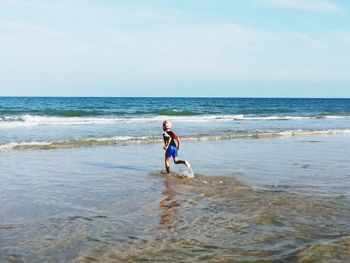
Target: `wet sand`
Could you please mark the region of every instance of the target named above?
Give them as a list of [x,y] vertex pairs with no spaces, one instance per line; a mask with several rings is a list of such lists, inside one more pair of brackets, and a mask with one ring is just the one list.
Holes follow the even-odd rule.
[[[0,246],[0,261],[7,262],[223,262],[348,262],[350,258],[350,191],[350,164],[346,162],[350,149],[350,139],[345,136],[318,136],[310,138],[255,139],[213,142],[187,142],[181,155],[191,160],[196,175],[193,179],[179,178],[162,174],[162,151],[158,144],[96,147],[73,149],[41,151],[3,152],[1,169]],[[138,156],[138,152],[148,152],[147,156]],[[174,172],[182,171],[177,167]]]

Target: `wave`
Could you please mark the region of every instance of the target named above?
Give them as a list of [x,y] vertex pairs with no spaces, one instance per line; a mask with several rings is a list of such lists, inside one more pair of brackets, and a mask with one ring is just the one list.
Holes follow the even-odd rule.
[[[97,146],[118,145],[156,143],[160,143],[164,140],[159,136],[114,136],[112,137],[90,138],[75,139],[69,140],[45,141],[15,142],[8,143],[0,145],[0,151],[13,150],[44,150],[66,148],[73,148]],[[218,134],[203,134],[184,136],[180,139],[184,141],[212,141],[229,140],[243,138],[252,138],[257,139],[261,138],[278,137],[309,136],[336,135],[350,135],[350,129],[333,129],[329,130],[298,130],[276,131],[265,131],[245,132],[241,132]]]
[[169,115],[159,116],[119,118],[111,117],[49,117],[33,115],[22,115],[24,116],[4,117],[0,117],[0,128],[15,127],[28,127],[48,125],[106,125],[132,123],[151,123],[162,122],[165,118],[173,121],[182,122],[213,122],[236,121],[276,121],[299,120],[322,119],[349,119],[350,116],[272,116],[256,116],[234,115],[205,115],[195,116],[189,115],[171,116]]
[[52,110],[46,113],[50,116],[70,117],[79,117],[96,116],[102,115],[104,114],[103,112],[88,110],[89,111],[83,110]]
[[200,113],[195,112],[187,110],[169,109],[160,109],[162,110],[157,110],[152,113],[154,113],[158,115],[167,116],[191,116],[200,115]]
[[[97,116],[108,115],[108,112],[88,109],[87,110],[77,109],[61,109],[63,110],[57,109],[51,109],[39,110],[41,109],[36,110],[32,109],[28,110],[4,110],[0,109],[0,116],[4,116],[9,115],[9,116],[20,115],[20,114],[25,115],[36,115],[41,116],[62,117],[90,117]],[[116,114],[118,113],[113,113]]]
[[158,137],[154,136],[112,136],[114,137],[91,138],[87,138],[67,140],[47,141],[42,141],[20,142],[14,142],[0,145],[0,150],[23,150],[38,149],[43,150],[48,149],[71,148],[86,147],[95,146],[123,144],[148,143],[161,142],[161,141]]

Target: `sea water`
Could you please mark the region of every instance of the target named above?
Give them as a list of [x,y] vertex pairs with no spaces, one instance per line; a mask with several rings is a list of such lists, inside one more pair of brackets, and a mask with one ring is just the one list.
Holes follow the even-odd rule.
[[[0,262],[133,262],[137,261],[168,262],[275,262],[286,261],[309,262],[350,261],[350,239],[350,99],[257,99],[161,98],[0,98]],[[164,174],[164,154],[161,135],[161,124],[164,119],[172,120],[174,131],[183,139],[179,157],[191,161],[195,176],[191,178]],[[172,162],[171,167],[173,174],[191,173],[184,166],[175,166]]]
[[184,140],[223,140],[246,137],[259,137],[332,134],[349,134],[350,106],[350,99],[299,99],[199,98],[39,98],[1,97],[0,102],[0,127],[1,131],[0,150],[13,149],[30,149],[79,147],[83,146],[138,143],[151,143],[160,141],[159,135],[162,121],[169,119],[175,123],[174,130],[180,134]]

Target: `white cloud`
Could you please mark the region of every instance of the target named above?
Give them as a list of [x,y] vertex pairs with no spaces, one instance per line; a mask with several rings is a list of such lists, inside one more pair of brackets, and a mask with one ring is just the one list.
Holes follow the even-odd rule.
[[179,17],[185,15],[181,11],[174,9],[154,10],[147,10],[139,9],[139,10],[132,13],[131,14],[132,16],[143,19],[147,20],[162,21],[167,21],[172,20],[180,18]]
[[320,49],[329,47],[328,46],[328,42],[323,39],[318,38],[320,37],[315,37],[305,33],[299,32],[290,32],[286,33],[288,34],[290,38],[300,42],[302,42],[306,44],[312,48],[320,48]]
[[343,10],[342,7],[330,1],[326,0],[260,0],[261,3],[273,6],[277,6],[285,8],[296,9],[313,11],[334,12],[339,12]]
[[134,16],[147,19],[156,20],[163,20],[168,18],[168,16],[163,14],[152,13],[148,12],[136,12],[138,13],[133,13]]
[[58,33],[58,32],[47,27],[40,26],[28,23],[24,23],[24,22],[0,20],[0,28],[6,28],[18,30],[23,31],[27,31],[31,32],[49,34]]
[[45,8],[49,7],[49,5],[47,1],[39,0],[0,0],[0,4],[13,5],[29,7],[36,8]]
[[[25,74],[49,77],[56,79],[58,75],[73,79],[80,77],[114,80],[123,79],[150,79],[167,78],[171,79],[232,80],[247,80],[255,78],[260,80],[317,79],[325,80],[332,79],[349,79],[349,75],[344,73],[350,66],[343,50],[336,48],[335,40],[340,38],[344,42],[349,42],[349,35],[345,33],[336,37],[329,33],[288,32],[267,30],[231,23],[221,23],[185,26],[164,26],[141,28],[125,28],[83,25],[79,27],[73,25],[63,33],[45,25],[8,21],[0,21],[0,33],[3,28],[7,29],[0,38],[0,68],[6,68],[8,63],[12,63],[16,68],[17,75]],[[3,76],[5,70],[0,70]]]
[[334,35],[334,39],[340,42],[340,43],[350,45],[350,31],[344,31],[340,32],[335,32]]

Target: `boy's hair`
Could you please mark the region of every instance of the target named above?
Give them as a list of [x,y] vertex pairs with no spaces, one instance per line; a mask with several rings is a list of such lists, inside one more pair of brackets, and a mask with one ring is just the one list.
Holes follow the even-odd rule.
[[163,130],[167,130],[171,129],[171,125],[172,126],[170,121],[166,120],[163,122],[162,128],[163,126]]

